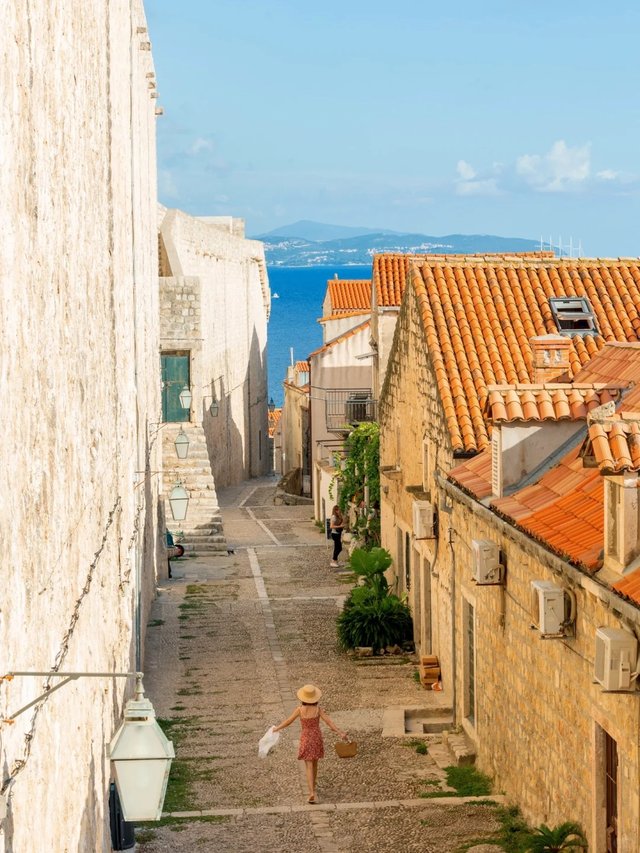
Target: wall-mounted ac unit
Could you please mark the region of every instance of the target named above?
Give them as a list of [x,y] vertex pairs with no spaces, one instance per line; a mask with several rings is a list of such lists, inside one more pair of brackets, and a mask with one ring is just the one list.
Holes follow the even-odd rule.
[[594,677],[602,686],[604,691],[621,691],[630,692],[635,690],[635,682],[637,675],[638,642],[635,636],[626,630],[613,628],[596,628],[596,643],[594,669]]
[[472,568],[473,578],[477,584],[484,585],[501,583],[502,579],[502,567],[500,564],[500,550],[497,544],[491,541],[482,539],[478,540],[473,539],[471,543],[472,553]]
[[550,581],[536,580],[531,582],[532,593],[531,604],[531,613],[534,626],[539,630],[542,637],[563,637],[572,632],[572,627],[575,621],[575,612],[576,602],[575,595]]
[[416,539],[427,539],[434,538],[434,525],[435,515],[433,505],[427,501],[413,501],[413,531]]

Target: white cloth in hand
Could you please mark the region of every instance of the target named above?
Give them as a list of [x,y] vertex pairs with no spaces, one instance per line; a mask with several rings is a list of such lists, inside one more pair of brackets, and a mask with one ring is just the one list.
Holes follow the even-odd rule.
[[275,726],[271,726],[259,741],[258,752],[260,758],[265,758],[273,747],[277,744],[280,738],[280,733],[274,731]]

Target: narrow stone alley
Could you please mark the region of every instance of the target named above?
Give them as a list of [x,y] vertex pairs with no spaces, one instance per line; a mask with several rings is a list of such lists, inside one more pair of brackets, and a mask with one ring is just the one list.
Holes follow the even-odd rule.
[[[400,657],[351,659],[337,650],[334,622],[349,585],[344,576],[330,569],[328,543],[313,522],[311,506],[274,506],[275,480],[254,480],[220,494],[225,533],[231,554],[194,556],[174,562],[173,578],[160,588],[147,632],[145,687],[177,751],[162,822],[137,829],[138,842],[143,852],[205,850],[235,853],[362,851],[417,851],[448,853],[480,843],[497,829],[496,808],[486,799],[450,797],[426,800],[419,795],[443,788],[445,757],[438,737],[383,736],[390,709],[438,705],[439,695],[422,690],[415,680],[416,661]],[[319,764],[318,805],[307,805],[303,763],[296,760],[298,722],[282,733],[280,743],[264,761],[258,757],[257,744],[269,725],[281,721],[296,705],[295,690],[309,681],[323,689],[322,707],[359,743],[355,759],[339,759],[334,750],[335,734],[324,728],[326,758]],[[415,749],[422,741],[429,747],[425,755]]]

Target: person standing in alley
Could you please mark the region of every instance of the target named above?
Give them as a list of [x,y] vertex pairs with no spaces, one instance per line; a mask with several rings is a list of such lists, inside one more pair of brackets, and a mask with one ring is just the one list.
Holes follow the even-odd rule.
[[338,557],[342,549],[342,536],[344,525],[344,518],[337,504],[333,508],[330,523],[330,531],[333,542],[333,554],[330,565],[333,569],[339,567]]
[[332,730],[339,734],[342,739],[346,740],[348,735],[337,727],[322,708],[317,705],[322,694],[318,688],[311,684],[307,684],[300,688],[296,694],[301,703],[289,717],[281,723],[273,728],[273,733],[278,732],[292,724],[299,717],[302,729],[299,745],[298,760],[305,760],[306,775],[309,794],[308,801],[311,805],[316,803],[316,785],[318,760],[324,757],[324,744],[320,724],[320,719]]

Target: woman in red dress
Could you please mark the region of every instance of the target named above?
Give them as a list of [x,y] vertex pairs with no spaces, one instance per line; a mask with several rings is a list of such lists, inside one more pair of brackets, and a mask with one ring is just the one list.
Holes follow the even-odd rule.
[[324,757],[324,747],[322,733],[320,729],[320,719],[332,730],[339,734],[342,739],[347,739],[347,733],[341,731],[318,704],[322,692],[313,685],[309,684],[304,686],[297,691],[297,697],[302,703],[289,717],[272,730],[277,732],[291,725],[296,718],[300,718],[302,730],[299,744],[298,759],[305,761],[306,774],[309,793],[308,803],[316,804],[315,789],[316,785],[318,760]]

